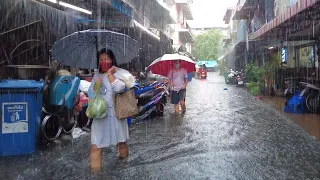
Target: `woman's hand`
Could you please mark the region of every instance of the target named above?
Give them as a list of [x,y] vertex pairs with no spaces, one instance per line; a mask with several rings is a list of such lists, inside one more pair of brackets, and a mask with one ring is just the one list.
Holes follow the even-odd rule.
[[117,71],[115,66],[113,66],[108,70],[107,74],[108,72],[108,75],[112,75],[116,73],[116,71]]
[[184,89],[188,88],[187,87],[187,84],[185,84],[183,88]]

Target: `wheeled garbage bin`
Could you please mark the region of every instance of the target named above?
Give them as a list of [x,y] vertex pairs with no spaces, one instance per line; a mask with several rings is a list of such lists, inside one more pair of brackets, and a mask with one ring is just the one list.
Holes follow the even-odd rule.
[[1,117],[0,130],[0,156],[7,156],[24,154],[33,153],[36,149],[36,145],[38,137],[40,130],[41,113],[43,101],[43,94],[42,90],[44,85],[44,81],[26,80],[4,80],[0,82],[0,113]]

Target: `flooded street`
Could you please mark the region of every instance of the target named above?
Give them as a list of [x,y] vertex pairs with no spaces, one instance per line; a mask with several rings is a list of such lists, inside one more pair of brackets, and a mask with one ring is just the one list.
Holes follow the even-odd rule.
[[199,80],[193,79],[187,90],[187,114],[175,116],[170,113],[173,109],[170,104],[167,108],[165,117],[148,121],[138,124],[131,125],[129,145],[130,155],[128,160],[124,161],[117,160],[117,148],[112,148],[104,150],[103,171],[99,174],[91,174],[89,167],[90,135],[84,135],[77,139],[69,140],[59,140],[62,142],[43,148],[32,155],[0,158],[0,179],[40,179],[184,179],[315,179],[320,178],[320,142],[295,124],[268,105],[254,98],[243,89],[225,85],[223,77],[211,72],[207,80]]

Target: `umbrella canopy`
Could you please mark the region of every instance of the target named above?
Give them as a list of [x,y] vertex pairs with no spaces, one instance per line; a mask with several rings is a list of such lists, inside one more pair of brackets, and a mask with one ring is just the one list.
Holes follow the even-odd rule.
[[148,69],[152,71],[152,73],[157,74],[164,76],[168,76],[169,72],[173,69],[175,60],[176,61],[181,60],[181,68],[182,68],[186,69],[188,73],[193,72],[197,71],[196,70],[195,66],[196,64],[194,61],[187,57],[179,54],[166,54],[152,62],[149,66]]
[[97,54],[101,49],[106,48],[112,50],[116,58],[118,64],[124,64],[129,62],[136,57],[139,52],[140,47],[138,42],[127,35],[111,31],[105,30],[87,30],[83,31],[76,32],[63,38],[55,43],[51,51],[52,58],[64,65],[85,69],[94,69],[98,68],[98,61]]

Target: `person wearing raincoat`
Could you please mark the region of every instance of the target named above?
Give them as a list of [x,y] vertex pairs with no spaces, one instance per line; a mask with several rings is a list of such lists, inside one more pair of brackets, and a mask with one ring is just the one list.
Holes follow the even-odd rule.
[[[100,72],[94,75],[89,91],[93,93],[100,82],[101,87],[98,93],[106,99],[107,103],[108,112],[106,117],[101,119],[94,119],[92,124],[91,133],[91,144],[92,142],[90,159],[91,163],[91,168],[93,171],[97,171],[101,170],[102,166],[102,149],[113,145],[117,145],[119,152],[119,158],[122,159],[128,157],[129,152],[128,149],[127,141],[129,137],[128,125],[126,120],[120,120],[116,118],[113,98],[115,94],[123,91],[126,87],[125,83],[115,76],[116,71],[116,59],[112,51],[106,49],[102,49],[99,53],[99,58]],[[90,100],[90,94],[89,97]]]

